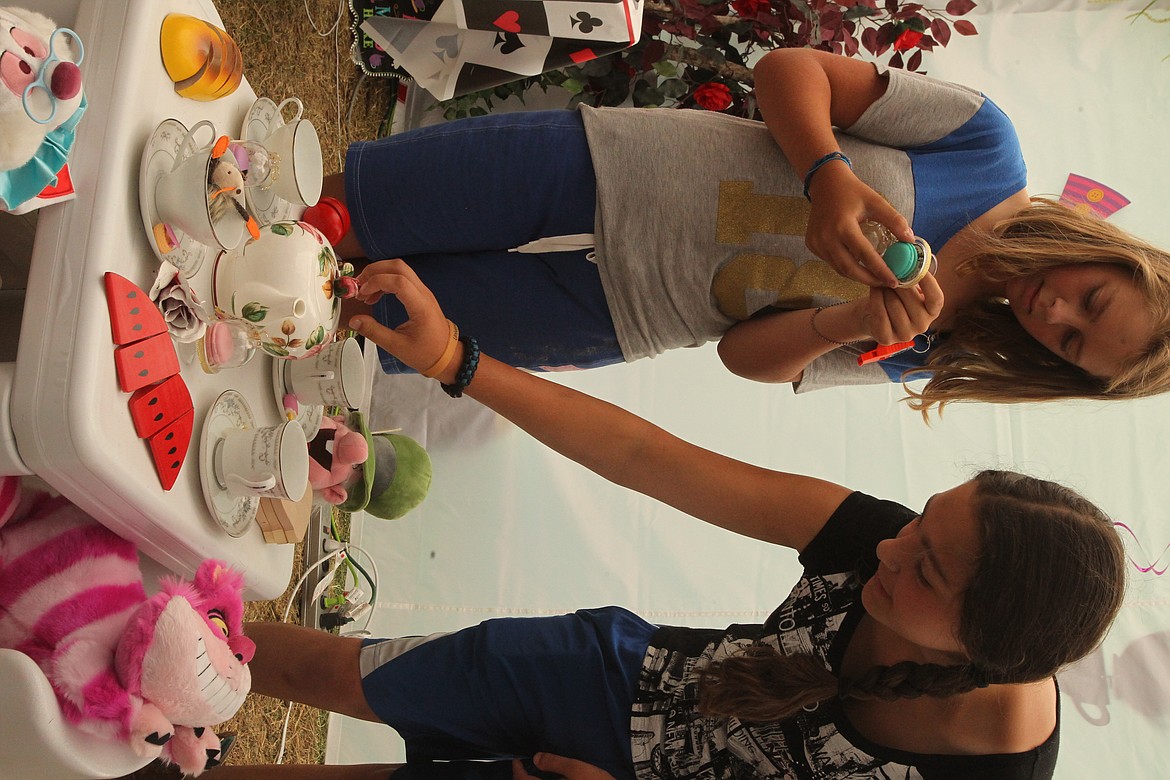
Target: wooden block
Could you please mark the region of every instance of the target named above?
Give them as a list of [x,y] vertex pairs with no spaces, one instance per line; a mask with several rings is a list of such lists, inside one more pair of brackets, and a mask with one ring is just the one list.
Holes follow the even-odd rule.
[[169,334],[162,333],[137,342],[117,347],[114,352],[115,365],[121,389],[125,392],[132,392],[146,386],[160,382],[164,379],[179,373],[180,368],[177,356]]
[[270,508],[273,499],[267,498],[260,498],[257,512],[256,520],[262,531],[266,543],[284,543],[286,536],[276,520]]
[[176,480],[189,447],[193,427],[194,411],[189,411],[164,428],[157,432],[147,440],[164,490],[170,490]]
[[[266,541],[270,541],[269,536],[283,540],[274,543],[297,543],[303,539],[307,531],[313,500],[312,490],[307,490],[301,500],[296,502],[265,498],[261,499],[257,520],[265,534]],[[260,519],[263,513],[264,519]]]
[[105,277],[105,287],[114,343],[120,345],[129,344],[167,331],[166,322],[154,302],[150,300],[149,295],[127,279],[112,272],[106,272]]
[[135,429],[140,438],[148,438],[194,408],[189,389],[180,375],[176,374],[158,384],[143,387],[133,393],[128,403]]

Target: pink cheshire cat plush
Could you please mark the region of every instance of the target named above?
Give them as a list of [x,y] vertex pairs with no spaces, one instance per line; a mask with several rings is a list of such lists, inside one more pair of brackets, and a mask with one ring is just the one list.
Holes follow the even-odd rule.
[[208,728],[233,716],[250,690],[249,663],[256,645],[242,634],[242,576],[218,561],[204,561],[192,582],[164,579],[159,593],[147,598],[134,546],[84,514],[77,506],[12,477],[0,477],[0,647],[17,649],[36,661],[53,687],[65,718],[87,732],[106,738],[126,741],[138,755],[176,764],[185,774],[196,775],[219,762],[220,739]]

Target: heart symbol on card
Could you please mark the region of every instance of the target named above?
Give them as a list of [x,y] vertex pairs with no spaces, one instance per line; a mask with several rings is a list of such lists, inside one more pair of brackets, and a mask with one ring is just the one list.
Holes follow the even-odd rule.
[[509,10],[500,15],[494,22],[494,25],[507,32],[515,33],[519,33],[521,29],[518,12],[514,10]]

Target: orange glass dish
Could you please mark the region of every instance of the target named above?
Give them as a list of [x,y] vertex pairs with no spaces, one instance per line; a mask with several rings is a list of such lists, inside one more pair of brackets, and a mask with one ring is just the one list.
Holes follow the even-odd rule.
[[237,89],[242,81],[243,69],[242,55],[237,44],[225,31],[201,19],[183,14],[173,13],[166,16],[161,24],[160,45],[163,64],[168,75],[175,84],[175,91],[184,97],[202,101],[210,101],[229,95]]

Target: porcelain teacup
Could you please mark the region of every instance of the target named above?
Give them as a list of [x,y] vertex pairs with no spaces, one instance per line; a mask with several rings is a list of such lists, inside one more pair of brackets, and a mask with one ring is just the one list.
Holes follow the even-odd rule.
[[286,361],[285,387],[295,395],[299,403],[355,408],[359,402],[366,379],[365,360],[361,345],[352,337],[327,346],[314,355],[296,360]]
[[304,428],[294,420],[278,425],[251,429],[233,428],[217,443],[213,458],[214,477],[220,486],[232,495],[264,497],[297,501],[302,498],[308,486],[309,456]]
[[193,143],[196,132],[204,128],[211,130],[213,142],[215,137],[214,125],[208,120],[200,120],[188,130],[176,154],[172,169],[160,177],[154,190],[155,206],[162,221],[177,227],[197,242],[232,250],[241,244],[245,235],[247,220],[234,210],[221,210],[213,215],[212,203],[208,193],[208,177],[214,151],[212,142],[200,148]]
[[286,106],[295,106],[295,115],[271,132],[260,142],[270,154],[272,170],[268,181],[263,186],[288,202],[310,206],[315,205],[320,197],[323,178],[323,161],[320,141],[315,127],[309,120],[301,118],[303,113],[303,104],[298,98],[292,97],[280,102],[278,112],[282,117]]

